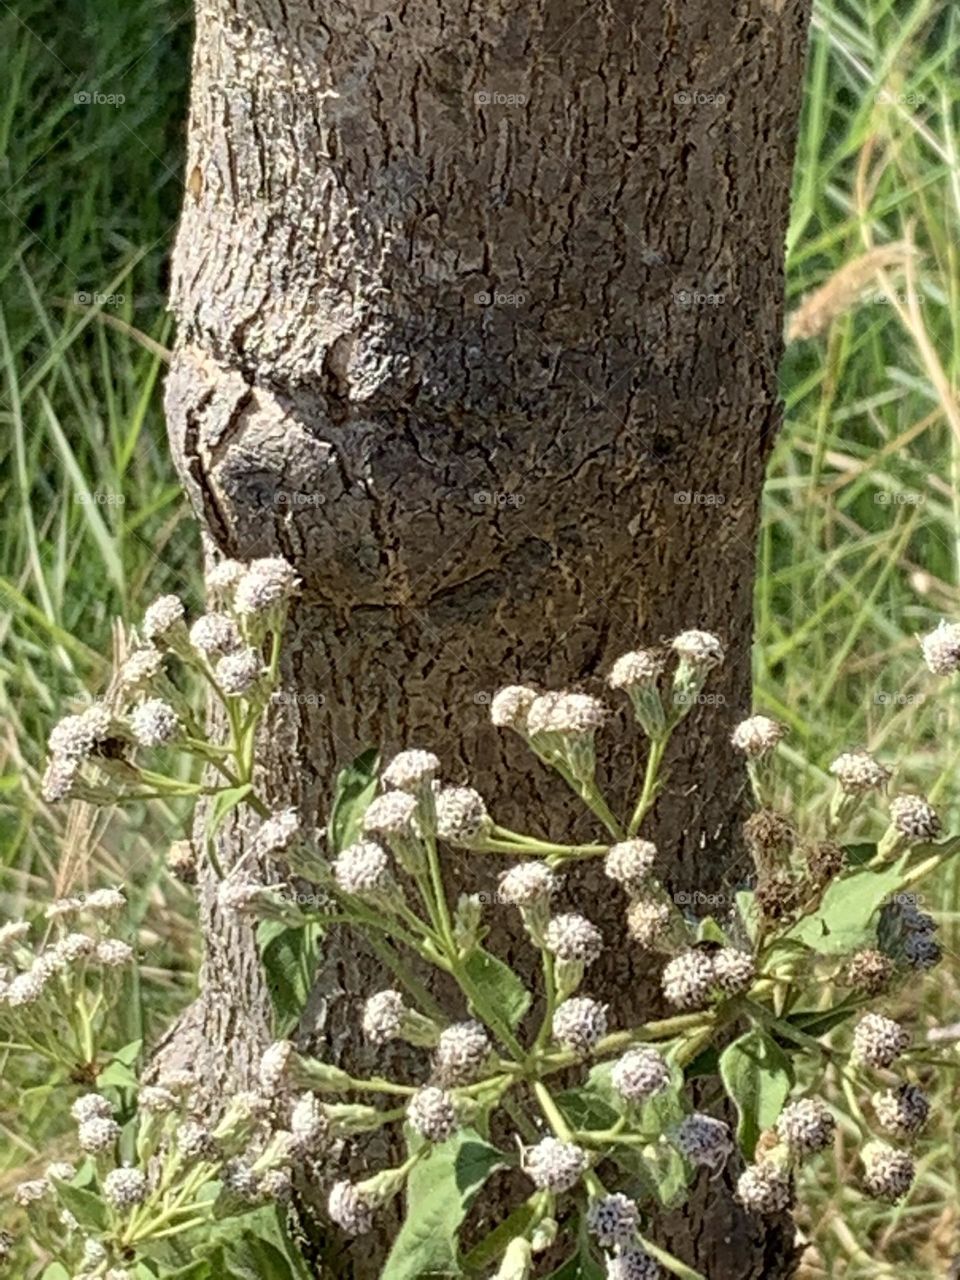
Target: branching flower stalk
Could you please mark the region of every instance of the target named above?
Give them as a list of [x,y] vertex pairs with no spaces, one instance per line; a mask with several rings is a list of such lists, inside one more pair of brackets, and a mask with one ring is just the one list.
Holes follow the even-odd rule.
[[[750,715],[733,729],[732,747],[744,754],[760,806],[743,828],[755,872],[723,919],[697,919],[683,894],[671,896],[657,875],[658,851],[641,833],[659,792],[669,738],[725,658],[721,640],[702,630],[684,631],[664,650],[638,650],[616,659],[607,683],[628,698],[649,750],[631,811],[618,815],[596,780],[596,741],[611,719],[605,704],[590,694],[509,686],[491,700],[493,725],[516,732],[581,800],[599,828],[595,843],[565,845],[501,827],[470,785],[442,785],[440,759],[421,747],[400,752],[331,825],[326,843],[290,810],[273,813],[256,790],[256,745],[269,699],[279,685],[283,623],[298,580],[284,561],[218,565],[209,586],[216,607],[188,627],[180,600],[164,596],[146,610],[142,645],[116,674],[110,706],[95,705],[54,728],[45,791],[50,800],[76,796],[106,805],[152,794],[213,796],[203,854],[220,877],[219,905],[241,918],[302,929],[344,923],[361,930],[397,984],[369,995],[361,1024],[372,1047],[403,1040],[414,1049],[407,1076],[357,1076],[281,1038],[262,1055],[257,1092],[232,1098],[210,1131],[189,1118],[190,1079],[141,1087],[124,1166],[111,1102],[97,1094],[79,1098],[74,1108],[83,1163],[74,1178],[109,1205],[108,1224],[77,1224],[58,1245],[39,1211],[29,1219],[39,1245],[85,1277],[107,1277],[155,1243],[260,1203],[285,1203],[300,1181],[325,1187],[331,1229],[363,1235],[386,1204],[411,1187],[408,1214],[418,1213],[417,1178],[439,1148],[484,1145],[494,1162],[518,1164],[535,1188],[515,1234],[493,1233],[470,1248],[502,1280],[532,1275],[536,1255],[561,1238],[612,1276],[704,1278],[649,1237],[654,1209],[674,1202],[679,1189],[739,1158],[738,1196],[750,1213],[780,1214],[792,1207],[797,1170],[833,1141],[836,1118],[816,1082],[838,1072],[852,1121],[862,1135],[863,1193],[894,1201],[908,1194],[915,1174],[909,1146],[929,1119],[926,1096],[904,1073],[926,1060],[910,1048],[910,1033],[875,1004],[940,959],[933,920],[918,908],[912,888],[956,852],[927,799],[896,793],[871,857],[852,865],[841,841],[866,797],[883,795],[893,772],[860,749],[833,762],[837,792],[821,839],[801,841],[790,818],[770,808],[772,763],[785,730],[766,715]],[[583,987],[607,940],[589,917],[561,908],[564,868],[586,858],[600,858],[612,892],[624,895],[626,936],[647,969],[656,963],[670,1016],[623,1028],[610,1025],[610,1008]],[[508,857],[496,890],[539,957],[540,997],[484,946],[483,900],[453,892],[447,850]],[[15,921],[0,936],[21,972],[4,980],[10,1039],[56,1057],[52,1025],[21,1014],[33,975],[70,969],[25,954],[25,927]],[[260,821],[249,848],[312,887],[304,896],[291,881],[264,886],[242,861],[225,872],[213,860],[217,823],[246,806]],[[390,1126],[407,1131],[408,1156],[357,1183],[338,1176],[343,1153]],[[687,1071],[713,1054],[738,1120],[736,1140],[726,1120],[690,1110]],[[167,668],[176,661],[199,673],[222,711],[223,741],[206,742]],[[944,625],[922,643],[930,671],[942,677],[960,669],[960,633]],[[97,1009],[112,996],[104,986],[64,1042],[93,1063]],[[442,1008],[407,959],[448,974],[461,994],[459,1009]],[[207,772],[191,785],[161,767],[174,749],[184,752]],[[21,1197],[29,1206],[63,1194],[64,1169]],[[488,1135],[507,1126],[517,1150],[494,1152]],[[638,1168],[653,1191],[643,1203],[615,1188],[636,1187]],[[825,943],[842,927],[851,942],[840,951]],[[403,1275],[402,1231],[392,1265]],[[808,1090],[794,1094],[800,1062]],[[770,1062],[758,1089],[754,1063]],[[338,847],[334,830],[354,833]]]

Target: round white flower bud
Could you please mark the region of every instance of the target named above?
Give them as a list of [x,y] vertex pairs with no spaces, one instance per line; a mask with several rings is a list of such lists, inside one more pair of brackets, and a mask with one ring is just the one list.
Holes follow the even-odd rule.
[[93,1093],[89,1093],[79,1096],[72,1105],[70,1114],[74,1121],[81,1124],[91,1119],[98,1118],[113,1119],[113,1109],[109,1101],[101,1095]]
[[407,1119],[414,1130],[424,1138],[435,1143],[443,1143],[457,1130],[457,1116],[452,1095],[443,1089],[427,1085],[412,1096],[407,1108]]
[[752,955],[735,947],[724,947],[712,954],[712,960],[715,984],[720,990],[729,995],[740,994],[750,989],[756,979],[756,965]]
[[920,796],[907,794],[895,797],[890,804],[890,815],[892,824],[899,834],[911,842],[924,842],[937,839],[942,833],[942,826],[939,818],[932,806]]
[[212,593],[224,596],[230,596],[246,572],[246,566],[234,559],[223,559],[208,570],[206,577],[206,586]]
[[606,1261],[606,1280],[660,1280],[662,1273],[658,1263],[643,1248],[637,1247],[621,1248],[616,1256],[608,1257]]
[[786,729],[782,724],[764,715],[755,715],[740,722],[733,731],[731,738],[732,745],[751,759],[757,759],[774,750],[785,735]]
[[259,1066],[259,1083],[266,1096],[272,1096],[280,1092],[286,1081],[287,1073],[291,1058],[295,1053],[294,1045],[288,1040],[281,1040],[273,1043],[262,1054]]
[[92,956],[95,952],[96,946],[94,939],[83,933],[75,932],[67,935],[56,944],[55,951],[65,965],[75,964],[78,960]]
[[122,910],[126,905],[127,901],[122,891],[116,888],[103,888],[87,894],[82,903],[84,910],[98,914],[110,914]]
[[298,1099],[291,1112],[290,1130],[296,1142],[298,1154],[308,1154],[316,1152],[324,1144],[329,1128],[329,1124],[321,1105],[315,1095],[306,1092]]
[[881,1128],[892,1135],[905,1139],[913,1138],[926,1126],[930,1113],[930,1101],[922,1089],[912,1083],[903,1083],[897,1087],[874,1094],[872,1100],[874,1111]]
[[393,892],[396,887],[389,856],[378,844],[365,840],[357,842],[343,850],[333,862],[332,867],[335,882],[342,892],[359,897]]
[[248,647],[225,655],[218,660],[214,669],[214,676],[223,693],[229,697],[240,697],[250,692],[264,673],[264,666],[260,655],[255,649]]
[[573,997],[562,1001],[555,1010],[552,1029],[554,1038],[565,1048],[584,1054],[589,1053],[607,1032],[607,1021],[606,1006],[588,997]]
[[175,1135],[176,1146],[183,1158],[190,1161],[212,1160],[216,1158],[217,1146],[208,1128],[190,1119],[178,1126]]
[[93,705],[81,713],[64,717],[54,727],[49,736],[48,747],[51,755],[69,760],[82,760],[91,754],[99,743],[109,736],[112,718],[105,708]]
[[571,1188],[577,1183],[589,1164],[585,1152],[575,1144],[561,1141],[553,1137],[546,1137],[526,1150],[524,1156],[524,1168],[536,1187],[558,1194]]
[[749,1164],[739,1177],[737,1185],[737,1196],[744,1208],[751,1212],[759,1214],[773,1214],[789,1210],[793,1201],[793,1190],[791,1178],[787,1171],[768,1163]]
[[635,1202],[622,1193],[612,1193],[590,1201],[586,1217],[587,1231],[595,1237],[602,1248],[609,1248],[634,1241],[640,1220],[639,1210]]
[[864,1168],[864,1187],[870,1196],[892,1202],[899,1201],[910,1190],[916,1174],[914,1162],[906,1152],[897,1150],[882,1142],[874,1142],[867,1145],[862,1152]]
[[123,1167],[110,1170],[103,1179],[103,1190],[105,1198],[115,1207],[122,1210],[129,1209],[143,1202],[147,1193],[147,1178],[140,1169],[131,1167]]
[[734,1146],[729,1127],[726,1123],[706,1114],[695,1112],[685,1117],[672,1135],[677,1150],[692,1163],[708,1167],[716,1171],[723,1167],[733,1150]]
[[212,612],[200,616],[189,629],[189,639],[193,648],[206,658],[224,655],[235,651],[241,647],[240,633],[234,620],[227,614]]
[[474,1082],[483,1072],[491,1055],[491,1044],[486,1032],[479,1022],[470,1020],[450,1025],[440,1034],[435,1055],[434,1066],[437,1077],[444,1085],[459,1085]]
[[161,698],[151,698],[142,703],[130,713],[130,724],[133,735],[137,742],[146,747],[158,747],[171,743],[180,735],[181,727],[179,719],[172,706]]
[[661,984],[664,995],[669,1002],[679,1008],[686,1009],[701,1008],[708,1003],[716,982],[713,956],[706,952],[694,949],[689,949],[668,962],[663,971]]
[[30,971],[17,975],[8,985],[5,995],[5,1003],[11,1008],[20,1008],[36,1003],[43,995],[50,977],[50,973],[36,964]]
[[409,839],[417,835],[415,819],[417,808],[416,797],[403,790],[395,790],[386,792],[373,800],[364,813],[361,824],[365,833],[379,835],[385,838]]
[[144,616],[142,629],[145,637],[152,641],[164,640],[184,623],[185,611],[182,601],[174,595],[169,594],[156,598],[147,609]]
[[510,728],[521,733],[525,732],[528,713],[538,695],[536,690],[526,686],[514,685],[503,688],[494,695],[490,705],[491,722],[497,727]]
[[626,1051],[614,1064],[611,1073],[611,1083],[616,1092],[628,1102],[636,1103],[643,1102],[666,1089],[671,1081],[670,1068],[661,1053],[652,1047],[635,1047]]
[[18,1206],[25,1207],[38,1202],[47,1197],[52,1189],[47,1179],[32,1179],[19,1182],[14,1188],[13,1199]]
[[662,940],[670,921],[670,910],[667,905],[654,899],[638,898],[630,904],[627,910],[627,930],[631,938],[645,949],[653,949]]
[[722,643],[714,634],[700,630],[693,629],[679,633],[672,641],[671,647],[678,656],[692,667],[707,671],[719,666],[723,662],[725,654]]
[[483,799],[474,789],[467,787],[447,787],[440,790],[436,798],[437,835],[451,845],[469,848],[484,837],[492,826],[492,822]]
[[908,1032],[898,1023],[876,1012],[868,1012],[858,1021],[853,1034],[853,1056],[855,1060],[878,1069],[888,1068],[908,1046],[910,1038]]
[[614,689],[630,690],[634,688],[654,686],[665,669],[666,659],[664,652],[654,650],[639,650],[625,653],[615,661],[607,678],[608,685]]
[[259,615],[289,599],[299,588],[300,582],[291,565],[281,558],[261,558],[251,563],[235,587],[233,602],[235,611],[242,616]]
[[950,675],[960,669],[960,625],[942,620],[935,629],[921,638],[920,643],[926,665],[934,675]]
[[381,1045],[399,1037],[406,1008],[403,997],[399,991],[388,989],[371,996],[365,1003],[362,1022],[364,1035],[372,1044]]
[[382,774],[382,780],[385,786],[396,791],[415,793],[432,782],[440,768],[440,761],[436,755],[428,751],[417,749],[411,749],[401,752],[395,756]]
[[161,651],[151,646],[144,646],[135,650],[128,656],[119,669],[117,677],[121,690],[128,695],[145,690],[163,671],[164,656]]
[[173,1092],[160,1086],[145,1085],[140,1089],[137,1098],[137,1106],[139,1111],[149,1114],[169,1114],[177,1110],[179,1105],[177,1098]]
[[823,1150],[831,1143],[837,1123],[832,1114],[821,1100],[814,1098],[803,1098],[791,1102],[784,1106],[776,1123],[776,1131],[781,1141],[797,1156],[803,1156]]
[[296,809],[291,807],[273,813],[261,823],[256,833],[256,847],[258,854],[267,855],[286,850],[300,832],[301,826],[299,815]]
[[594,962],[603,950],[603,936],[593,924],[581,915],[573,913],[565,913],[552,917],[545,930],[545,943],[548,950],[561,961],[576,962],[588,965]]
[[89,1154],[100,1154],[112,1149],[121,1134],[120,1126],[112,1119],[99,1116],[95,1116],[80,1123],[78,1130],[78,1144],[83,1151]]
[[78,758],[62,756],[53,756],[47,763],[41,782],[41,797],[46,803],[55,804],[71,798],[79,778],[82,761]]
[[657,848],[652,842],[638,838],[634,838],[612,845],[604,859],[604,871],[607,876],[631,891],[638,890],[649,876],[653,869],[657,856]]
[[528,861],[516,865],[501,874],[498,889],[500,899],[509,905],[525,907],[547,902],[556,888],[557,878],[544,862]]
[[580,737],[594,734],[604,723],[608,715],[607,708],[595,698],[583,694],[563,692],[539,695],[531,705],[527,717],[527,732],[531,735],[546,733],[560,734],[570,737]]
[[891,776],[891,772],[877,761],[867,751],[859,750],[843,753],[835,758],[829,767],[829,771],[836,779],[842,790],[849,795],[862,795],[872,790],[879,790],[886,786]]
[[365,1234],[371,1230],[373,1223],[373,1207],[358,1188],[346,1180],[335,1183],[329,1194],[327,1208],[330,1219],[349,1235],[358,1235]]
[[55,1161],[48,1165],[45,1172],[47,1178],[54,1178],[60,1181],[70,1182],[76,1175],[76,1169],[74,1165],[69,1162],[63,1161]]
[[286,1203],[292,1198],[293,1190],[292,1174],[288,1168],[276,1168],[265,1171],[259,1181],[258,1193],[260,1197],[266,1200],[278,1203]]
[[132,962],[134,958],[133,948],[123,940],[115,938],[107,938],[97,942],[95,950],[95,957],[98,963],[110,968],[117,968],[122,967]]

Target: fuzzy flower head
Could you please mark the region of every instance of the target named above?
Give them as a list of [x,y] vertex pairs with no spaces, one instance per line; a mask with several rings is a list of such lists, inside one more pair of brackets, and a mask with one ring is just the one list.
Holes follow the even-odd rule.
[[137,742],[146,747],[161,747],[174,741],[180,736],[181,728],[179,718],[171,705],[163,699],[154,698],[144,701],[130,713],[130,724],[133,735]]
[[526,731],[527,718],[531,707],[538,697],[537,690],[526,686],[514,685],[499,690],[494,696],[490,705],[491,722],[497,727],[510,728],[522,734]]
[[381,846],[369,840],[363,840],[350,845],[339,854],[332,865],[335,882],[342,892],[362,898],[376,895],[391,894],[396,886],[389,856]]
[[669,961],[662,974],[661,985],[664,996],[672,1005],[682,1009],[703,1008],[710,1000],[716,981],[713,957],[709,953],[691,948]]
[[211,567],[206,576],[206,585],[209,591],[215,595],[229,598],[246,572],[246,566],[237,560],[231,559],[224,559]]
[[625,1101],[632,1103],[642,1103],[669,1087],[671,1080],[670,1067],[660,1052],[652,1047],[636,1047],[628,1050],[615,1062],[611,1072],[611,1082],[614,1089]]
[[731,744],[750,759],[758,759],[773,751],[785,735],[786,731],[782,724],[764,715],[754,715],[740,722],[735,728],[731,737]]
[[704,1166],[716,1171],[722,1169],[733,1150],[734,1145],[729,1127],[726,1123],[706,1114],[694,1112],[683,1119],[672,1135],[674,1144],[679,1152],[693,1164]]
[[137,1097],[137,1107],[139,1111],[149,1114],[169,1114],[178,1110],[179,1104],[177,1097],[172,1091],[161,1086],[145,1085],[139,1091]]
[[712,961],[715,985],[721,991],[728,995],[740,994],[749,990],[756,978],[756,965],[752,955],[735,947],[723,947],[712,955]]
[[417,802],[414,796],[403,790],[391,790],[373,800],[364,813],[362,821],[362,826],[365,833],[380,836],[387,839],[415,839],[417,832],[415,820],[417,808]]
[[246,695],[251,691],[264,672],[264,666],[259,653],[250,646],[226,654],[217,661],[214,671],[215,678],[223,693],[229,697],[237,697]]
[[909,842],[921,843],[938,839],[942,833],[942,826],[939,818],[932,806],[923,798],[916,795],[907,794],[896,796],[890,803],[890,816],[892,825],[899,835]]
[[394,792],[416,794],[423,788],[430,786],[440,769],[440,761],[436,755],[428,751],[417,749],[412,749],[401,752],[395,756],[383,772],[382,777],[383,784]]
[[287,849],[300,832],[301,826],[299,815],[296,809],[288,808],[273,813],[261,823],[256,833],[256,847],[258,854],[267,855],[278,853]]
[[298,590],[300,582],[292,566],[281,557],[255,559],[248,567],[234,589],[233,605],[236,612],[242,616],[252,616],[263,615],[271,609],[288,601]]
[[781,1141],[796,1155],[801,1157],[822,1150],[828,1146],[832,1140],[836,1125],[834,1117],[821,1100],[816,1098],[802,1098],[789,1103],[782,1110],[776,1122],[776,1131]]
[[97,942],[94,954],[97,962],[109,968],[120,968],[132,962],[134,958],[134,952],[132,947],[122,939],[112,938],[106,938]]
[[895,965],[891,958],[874,948],[865,948],[855,953],[846,964],[843,974],[844,983],[854,990],[871,996],[880,994],[887,989],[895,973]]
[[493,825],[482,797],[471,787],[444,787],[436,796],[436,813],[437,833],[440,838],[455,847],[471,848],[481,844]]
[[931,1108],[929,1098],[919,1086],[911,1083],[903,1083],[897,1087],[875,1093],[872,1099],[873,1108],[879,1125],[885,1132],[902,1139],[912,1139],[924,1128],[928,1120]]
[[548,902],[556,888],[557,878],[545,863],[532,860],[517,864],[501,874],[498,888],[500,900],[510,905],[521,907],[528,907]]
[[402,994],[396,990],[388,989],[375,994],[366,1001],[362,1018],[362,1026],[365,1037],[374,1045],[381,1045],[399,1037],[406,1009]]
[[603,938],[599,930],[583,916],[575,913],[563,913],[553,917],[547,925],[545,939],[547,949],[559,960],[571,963],[592,964],[603,951]]
[[557,1194],[570,1189],[578,1182],[588,1165],[587,1157],[584,1151],[575,1144],[561,1141],[553,1137],[546,1137],[525,1152],[524,1163],[525,1170],[537,1188]]
[[142,630],[147,639],[156,643],[165,643],[184,627],[185,610],[182,601],[174,595],[167,594],[156,598],[147,609],[144,616]]
[[527,732],[532,736],[543,734],[556,734],[568,737],[583,737],[593,735],[603,724],[608,714],[607,709],[596,698],[583,694],[566,692],[545,694],[537,697],[530,707],[527,718]]
[[669,927],[671,913],[668,905],[655,899],[640,897],[631,902],[627,910],[627,930],[631,938],[644,949],[652,950],[662,941]]
[[607,683],[611,689],[628,691],[639,688],[655,687],[665,668],[667,658],[662,651],[648,649],[628,652],[622,655],[615,661],[607,678]]
[[591,1201],[586,1216],[587,1229],[601,1247],[610,1248],[629,1243],[634,1240],[640,1221],[639,1211],[635,1202],[621,1192],[602,1196]]
[[911,1188],[916,1172],[914,1161],[906,1152],[898,1150],[882,1142],[871,1142],[863,1149],[862,1156],[864,1168],[864,1187],[870,1196],[893,1203],[902,1199]]
[[607,1021],[606,1006],[588,997],[572,997],[561,1002],[556,1009],[553,1020],[553,1036],[563,1047],[584,1054],[589,1053],[607,1033]]
[[621,1247],[616,1255],[606,1258],[606,1280],[659,1280],[663,1273],[655,1259],[639,1246]]
[[443,1143],[457,1130],[457,1117],[453,1096],[445,1090],[434,1086],[427,1086],[420,1089],[411,1097],[407,1109],[407,1119],[413,1129],[424,1138],[435,1143]]
[[41,782],[40,790],[42,799],[49,804],[55,804],[70,799],[75,793],[80,776],[82,760],[65,756],[52,756],[47,763]]
[[140,647],[131,652],[118,670],[117,681],[120,688],[128,696],[145,690],[163,672],[164,654],[158,649],[150,645]]
[[95,705],[76,715],[69,715],[61,719],[50,733],[48,747],[52,756],[70,760],[82,760],[88,757],[102,741],[108,737],[111,729],[111,716],[105,707]]
[[853,1031],[853,1056],[855,1060],[877,1069],[887,1069],[902,1054],[909,1044],[909,1034],[903,1026],[888,1017],[875,1012],[864,1013]]
[[624,886],[629,891],[635,891],[640,888],[652,872],[657,856],[657,848],[652,842],[637,838],[633,838],[612,845],[604,859],[604,871],[609,878]]
[[471,1083],[482,1075],[490,1057],[492,1046],[485,1030],[478,1021],[470,1020],[453,1024],[442,1031],[439,1037],[435,1052],[434,1067],[438,1080],[445,1085],[459,1085]]
[[0,927],[0,953],[14,946],[28,937],[31,929],[29,922],[22,920],[14,920],[6,923]]
[[92,891],[83,898],[83,909],[94,914],[105,915],[111,915],[123,909],[126,905],[126,899],[124,894],[120,889],[108,887]]
[[925,663],[932,673],[939,676],[950,675],[960,669],[960,625],[942,620],[935,629],[921,638],[920,643]]
[[228,614],[213,612],[199,616],[189,629],[189,640],[192,647],[205,658],[211,658],[235,652],[241,645],[240,633],[234,620]]
[[863,750],[843,753],[835,758],[829,767],[829,771],[836,779],[842,790],[849,795],[859,796],[875,790],[882,790],[889,781],[892,774],[871,755]]
[[121,1133],[120,1126],[111,1118],[95,1116],[80,1122],[77,1139],[80,1149],[89,1154],[101,1154],[112,1150]]
[[147,1193],[147,1180],[145,1175],[140,1169],[131,1167],[120,1167],[112,1170],[106,1174],[103,1183],[104,1196],[110,1204],[121,1210],[127,1210],[143,1202]]
[[347,1181],[338,1181],[332,1188],[329,1194],[327,1206],[328,1215],[333,1222],[349,1235],[353,1236],[366,1234],[372,1229],[374,1207],[359,1188]]
[[692,668],[707,672],[721,665],[725,656],[723,644],[714,634],[700,630],[692,629],[680,633],[671,641],[671,647],[681,660]]
[[74,1121],[80,1124],[94,1118],[103,1118],[112,1119],[113,1109],[109,1101],[101,1095],[93,1093],[89,1093],[79,1096],[72,1105],[70,1114]]
[[766,1215],[779,1213],[789,1209],[793,1201],[793,1190],[792,1181],[788,1172],[770,1163],[762,1162],[747,1166],[739,1178],[737,1185],[737,1196],[744,1208],[753,1213]]

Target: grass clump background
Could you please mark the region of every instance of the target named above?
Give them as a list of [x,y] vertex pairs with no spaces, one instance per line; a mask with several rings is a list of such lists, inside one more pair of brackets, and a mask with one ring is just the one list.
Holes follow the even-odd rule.
[[[51,812],[37,796],[47,730],[85,688],[102,681],[114,616],[132,620],[155,593],[195,594],[198,533],[173,470],[164,433],[160,389],[171,325],[165,312],[166,262],[179,210],[189,65],[189,12],[155,0],[105,0],[65,8],[48,0],[26,0],[0,12],[0,35],[9,71],[0,90],[0,629],[0,822],[3,868],[0,903],[5,918],[71,884],[124,881],[154,966],[127,1006],[130,1040],[150,1015],[170,1015],[189,996],[197,944],[189,895],[163,870],[162,853],[182,828],[175,808],[82,821]],[[828,0],[815,5],[788,239],[788,346],[780,377],[788,415],[767,476],[756,592],[758,705],[792,730],[780,763],[783,796],[812,819],[828,801],[826,766],[839,751],[859,745],[891,756],[904,740],[922,744],[901,763],[901,779],[932,796],[949,830],[960,830],[955,778],[960,755],[958,692],[929,692],[915,638],[942,617],[960,619],[960,275],[960,18],[941,0]],[[905,1203],[886,1209],[847,1190],[856,1151],[840,1133],[834,1166],[818,1166],[819,1186],[807,1188],[805,1277],[942,1277],[960,1248],[955,1085],[941,1075],[936,1105],[945,1121],[920,1147],[919,1182]],[[957,874],[950,870],[927,892],[924,904],[939,920],[948,962],[924,979],[923,1022],[935,1028],[960,1018],[957,984]],[[22,1177],[34,1158],[0,1113],[0,1190]],[[42,1137],[46,1091],[39,1088],[22,1098]],[[0,1049],[0,1070],[15,1083],[16,1059]]]

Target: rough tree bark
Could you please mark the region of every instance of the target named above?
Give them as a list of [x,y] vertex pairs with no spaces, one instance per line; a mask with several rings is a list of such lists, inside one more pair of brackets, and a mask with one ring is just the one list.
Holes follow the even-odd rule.
[[[289,634],[283,689],[265,745],[264,781],[276,801],[298,803],[308,821],[322,821],[333,771],[369,744],[434,748],[452,780],[476,784],[504,825],[583,837],[589,827],[557,783],[487,725],[485,700],[507,681],[594,689],[616,654],[696,624],[724,635],[730,655],[714,693],[677,735],[654,825],[666,879],[678,889],[714,892],[745,874],[736,839],[744,781],[726,746],[731,724],[749,708],[752,569],[763,464],[778,425],[777,368],[781,349],[783,244],[809,0],[668,0],[664,4],[413,0],[399,7],[372,0],[202,0],[198,8],[185,206],[174,258],[173,305],[180,328],[166,393],[170,433],[179,466],[215,556],[288,555],[305,581]],[[245,1080],[269,1032],[267,996],[248,932],[224,925],[207,884],[201,894],[207,953],[201,998],[164,1052],[225,1087]],[[715,1280],[790,1274],[789,1233],[744,1218],[722,1184],[702,1180],[691,1209],[658,1225],[665,1242]],[[363,994],[383,982],[355,941],[329,946],[318,982],[314,1032],[332,1054],[359,1053],[351,1035]],[[623,945],[616,902],[589,878],[573,890],[607,931],[610,944],[591,992],[611,1001],[614,1018],[644,1005],[646,961]],[[603,737],[602,771],[621,805],[634,788],[640,743],[624,724]],[[350,1274],[376,1274],[377,1265],[353,1259]],[[471,882],[490,885],[489,864]]]

